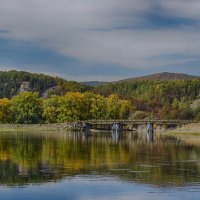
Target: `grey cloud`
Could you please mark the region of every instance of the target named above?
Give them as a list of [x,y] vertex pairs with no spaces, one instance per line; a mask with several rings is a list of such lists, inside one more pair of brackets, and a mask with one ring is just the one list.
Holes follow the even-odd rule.
[[[188,62],[191,56],[199,57],[200,47],[199,35],[200,29],[198,26],[192,27],[185,27],[169,29],[147,29],[128,28],[144,23],[147,19],[143,16],[152,12],[162,12],[166,15],[171,15],[175,17],[198,18],[199,16],[200,3],[195,0],[188,1],[182,0],[113,0],[23,0],[1,0],[0,13],[0,28],[3,27],[11,32],[0,36],[4,38],[31,42],[36,45],[56,51],[64,55],[72,57],[86,64],[96,64],[119,65],[129,69],[140,69],[151,68],[156,66],[160,67],[174,64],[172,63]],[[170,54],[182,54],[186,55],[186,59],[180,59],[175,57],[170,60],[164,56]],[[160,10],[156,11],[156,5]],[[156,58],[162,57],[161,60]]]
[[0,29],[0,34],[5,34],[10,33],[10,31],[5,29]]
[[171,13],[169,14],[179,17],[194,19],[200,19],[200,1],[198,0],[165,0],[161,0],[161,4],[164,12],[167,14]]

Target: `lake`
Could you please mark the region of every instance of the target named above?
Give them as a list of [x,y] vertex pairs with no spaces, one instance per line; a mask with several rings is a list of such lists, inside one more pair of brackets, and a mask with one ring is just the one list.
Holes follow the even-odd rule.
[[200,193],[200,145],[192,144],[188,144],[179,140],[157,134],[152,142],[148,141],[145,133],[130,133],[112,134],[111,132],[101,133],[97,133],[87,136],[83,133],[72,132],[66,133],[46,133],[6,132],[0,134],[0,199],[5,200],[18,199],[22,200],[33,199],[49,200],[58,199],[80,200],[105,199],[123,199],[132,200],[139,199],[144,200],[171,199],[191,200],[199,199]]

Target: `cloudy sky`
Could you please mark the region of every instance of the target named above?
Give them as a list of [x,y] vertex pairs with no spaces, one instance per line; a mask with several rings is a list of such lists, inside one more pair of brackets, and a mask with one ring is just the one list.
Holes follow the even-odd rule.
[[187,73],[196,75],[200,75],[200,0],[0,0],[0,70],[5,70],[14,69],[46,73],[61,76],[67,79],[80,81],[91,80],[114,80],[166,71]]

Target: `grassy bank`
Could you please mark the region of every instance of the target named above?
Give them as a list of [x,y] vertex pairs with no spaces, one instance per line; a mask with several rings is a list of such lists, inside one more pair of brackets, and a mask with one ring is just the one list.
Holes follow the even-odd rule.
[[181,127],[179,127],[173,130],[167,131],[167,135],[168,134],[176,136],[200,136],[200,122],[198,123],[192,123],[185,125]]
[[167,136],[173,137],[181,141],[190,145],[200,146],[200,123],[191,123],[175,129],[173,130],[168,131],[164,134]]
[[40,131],[65,131],[78,130],[78,128],[74,127],[74,124],[72,123],[56,123],[54,124],[0,124],[0,132],[13,131],[27,131],[31,132]]
[[[81,122],[67,122],[65,123],[44,124],[0,124],[0,131],[37,131],[35,130],[42,131],[49,131],[74,130],[80,130],[82,129],[82,125]],[[187,137],[191,136],[200,137],[200,122],[198,123],[194,123],[188,124],[184,126],[171,130],[169,130],[165,131],[165,134],[177,137]]]

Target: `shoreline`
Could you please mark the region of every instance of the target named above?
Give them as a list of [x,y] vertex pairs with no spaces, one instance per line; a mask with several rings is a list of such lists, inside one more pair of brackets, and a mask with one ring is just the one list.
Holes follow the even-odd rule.
[[[82,122],[66,122],[64,123],[60,123],[40,124],[0,124],[0,132],[5,131],[37,131],[35,130],[42,131],[71,131],[75,130],[79,131],[83,130],[83,126]],[[191,135],[196,136],[200,136],[200,122],[196,123],[190,123],[181,127],[180,127],[170,130],[169,129],[164,131],[165,133],[164,132],[165,135],[184,136]]]
[[200,122],[196,123],[191,123],[175,129],[174,130],[170,130],[165,133],[166,136],[175,138],[176,139],[183,142],[189,144],[187,145],[191,145],[200,146]]
[[37,131],[71,131],[75,130],[80,131],[82,130],[82,127],[80,122],[65,122],[67,123],[62,123],[44,124],[0,124],[0,132],[15,131],[32,131],[30,132]]
[[[77,131],[81,132],[83,131],[83,127],[81,122],[67,122],[65,123],[44,124],[0,124],[0,134],[8,132],[9,133],[17,133],[21,132],[33,134],[54,133],[69,133],[73,131]],[[200,122],[196,123],[192,123],[170,130],[169,129],[161,132],[161,135],[168,137],[172,137],[189,145],[195,145],[200,146]],[[57,137],[61,134],[57,134],[56,138]]]
[[196,123],[190,123],[185,125],[181,127],[176,128],[172,130],[167,130],[167,133],[165,134],[169,134],[180,135],[178,136],[182,135],[187,136],[187,135],[200,136],[200,122]]

